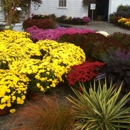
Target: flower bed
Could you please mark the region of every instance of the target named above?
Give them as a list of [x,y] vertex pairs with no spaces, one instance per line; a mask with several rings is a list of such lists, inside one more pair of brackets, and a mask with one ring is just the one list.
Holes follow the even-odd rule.
[[35,26],[33,26],[31,27],[26,29],[26,32],[30,33],[32,40],[35,42],[39,40],[49,39],[51,40],[55,40],[57,41],[62,35],[67,34],[77,34],[75,33],[82,34],[86,34],[90,32],[94,32],[92,33],[96,32],[91,30],[92,29],[83,29],[73,28],[69,28],[59,27],[55,29],[48,29],[44,30],[39,28]]
[[[89,42],[94,45],[91,49],[87,46],[85,48],[94,52],[91,54],[96,54],[97,58],[100,54],[100,61],[103,61],[109,65],[109,62],[104,61],[103,56],[107,55],[109,57],[108,59],[109,61],[111,56],[108,51],[115,51],[121,48],[121,51],[125,50],[124,53],[129,52],[129,35],[127,40],[121,41],[121,44],[116,42],[119,41],[118,35],[114,34],[107,37],[100,34],[95,33],[90,30],[70,28],[66,29],[67,28],[57,28],[58,32],[61,32],[60,29],[63,30],[63,35],[56,39],[63,40],[62,43],[57,41],[51,40],[45,39],[47,40],[40,40],[34,43],[30,38],[30,34],[26,32],[17,32],[9,30],[1,31],[0,34],[1,39],[0,44],[1,44],[0,51],[0,69],[7,71],[16,72],[20,74],[26,75],[29,80],[27,83],[28,84],[27,91],[32,91],[38,93],[44,93],[49,90],[55,88],[60,82],[64,82],[64,79],[69,72],[73,72],[73,68],[71,71],[71,67],[76,65],[78,69],[82,66],[84,66],[82,70],[85,72],[84,74],[89,71],[91,79],[93,79],[96,75],[91,76],[91,72],[92,73],[96,71],[92,69],[96,66],[101,67],[97,65],[97,62],[91,62],[93,63],[86,62],[86,56],[90,54],[84,53],[85,49],[80,46],[80,42],[83,42],[85,44]],[[46,30],[45,29],[46,33],[50,31],[54,32],[56,29],[53,30]],[[72,40],[65,42],[66,36],[67,34],[67,38]],[[85,42],[82,41],[83,37],[87,38]],[[94,67],[89,70],[89,65]],[[80,81],[83,82],[82,76]],[[78,36],[79,40],[76,40]],[[74,76],[73,79],[77,79]],[[87,33],[90,31],[92,33]],[[130,74],[127,72],[128,76]],[[79,80],[75,82],[80,82]],[[127,85],[129,85],[129,81],[128,83]],[[31,26],[30,31],[31,33]],[[104,71],[101,72],[105,73]],[[72,75],[75,76],[76,74]]]
[[38,14],[34,14],[32,17],[32,19],[50,19],[58,23],[70,24],[77,25],[85,25],[85,24],[90,22],[91,20],[88,16],[80,17],[70,17],[72,16],[68,17],[64,15],[60,16],[61,17],[57,17],[53,14],[47,15]]
[[89,17],[85,16],[81,18],[79,17],[73,17],[59,16],[61,17],[57,17],[56,20],[58,23],[70,24],[77,25],[83,25],[87,24],[91,21]]
[[130,6],[128,5],[122,5],[122,4],[118,6],[117,10],[118,11],[111,14],[110,15],[110,22],[111,22],[118,26],[128,29],[130,29],[130,19],[129,21],[130,17],[130,12],[129,14],[130,10]]
[[[82,49],[70,43],[66,43],[62,44],[52,40],[44,40],[39,41],[34,44],[30,38],[29,39],[29,34],[25,32],[17,32],[9,30],[5,30],[5,31],[0,32],[1,39],[0,44],[1,44],[0,53],[0,68],[2,73],[1,78],[1,88],[5,91],[4,87],[8,89],[7,94],[9,97],[3,94],[6,92],[0,91],[1,98],[0,108],[1,109],[7,106],[2,106],[6,101],[9,100],[9,104],[6,105],[11,106],[16,99],[16,104],[23,104],[26,94],[26,92],[31,90],[31,91],[39,93],[43,93],[49,90],[50,89],[55,88],[59,82],[64,82],[64,77],[67,73],[69,71],[70,67],[71,66],[83,63],[86,59],[85,55]],[[4,72],[7,75],[3,77]],[[16,76],[12,75],[16,73]],[[19,77],[23,75],[25,76],[23,77]],[[7,84],[8,87],[6,87],[6,82]],[[22,95],[23,91],[25,91],[24,94],[23,93]],[[6,73],[6,72],[10,72],[11,73]],[[16,93],[16,97],[14,97],[15,95]],[[13,96],[13,100],[12,98],[11,96]],[[1,99],[6,98],[6,100],[5,99]],[[5,81],[10,81],[8,82]],[[24,84],[25,81],[25,86]]]
[[[86,55],[86,60],[90,57],[92,57],[97,60],[101,61],[101,56],[106,53],[107,53],[107,50],[111,49],[115,50],[119,48],[126,48],[126,47],[125,45],[126,43],[128,46],[129,43],[129,36],[128,34],[116,33],[107,37],[99,33],[88,32],[90,33],[82,34],[77,34],[79,33],[73,34],[65,34],[60,37],[58,41],[61,42],[65,42],[65,41],[75,44],[76,46],[80,46],[84,51]],[[121,41],[120,39],[121,37],[118,36],[122,36],[122,39]],[[125,36],[124,40],[123,39],[124,35]],[[124,43],[123,45],[124,42],[122,41],[126,41],[125,42],[125,44]],[[128,47],[127,45],[127,49]]]
[[130,18],[122,18],[118,19],[118,23],[120,27],[121,26],[125,28],[130,29]]

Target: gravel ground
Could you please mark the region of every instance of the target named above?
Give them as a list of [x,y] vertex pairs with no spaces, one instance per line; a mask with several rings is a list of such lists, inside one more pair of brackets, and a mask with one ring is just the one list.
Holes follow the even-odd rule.
[[5,125],[8,121],[11,115],[9,114],[1,116],[0,117],[0,130],[6,130],[6,128],[4,128]]

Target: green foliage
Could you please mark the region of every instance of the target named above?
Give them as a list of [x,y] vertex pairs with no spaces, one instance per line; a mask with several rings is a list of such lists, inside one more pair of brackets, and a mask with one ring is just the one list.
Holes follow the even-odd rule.
[[122,11],[128,11],[130,8],[130,6],[128,5],[122,5],[122,4],[118,6],[117,11],[117,12]]
[[115,23],[115,22],[117,18],[117,16],[113,13],[114,14],[110,14],[110,21],[111,23]]
[[106,82],[105,82],[102,86],[100,80],[96,87],[96,80],[93,87],[92,84],[89,89],[89,93],[88,91],[86,91],[84,84],[81,83],[82,93],[77,90],[73,89],[72,89],[75,94],[77,98],[74,97],[70,95],[70,96],[66,98],[73,104],[74,111],[76,114],[77,121],[75,125],[77,125],[76,126],[75,130],[88,130],[86,129],[95,130],[116,130],[119,128],[130,128],[130,124],[129,126],[130,120],[130,107],[125,107],[126,103],[130,100],[130,96],[129,98],[130,93],[127,94],[119,100],[120,90],[121,92],[122,85],[120,85],[118,89],[113,86],[112,83],[108,86]]

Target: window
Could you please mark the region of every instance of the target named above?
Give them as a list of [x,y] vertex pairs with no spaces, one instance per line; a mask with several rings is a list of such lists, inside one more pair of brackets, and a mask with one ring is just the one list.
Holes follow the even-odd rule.
[[67,0],[59,0],[59,7],[66,7]]

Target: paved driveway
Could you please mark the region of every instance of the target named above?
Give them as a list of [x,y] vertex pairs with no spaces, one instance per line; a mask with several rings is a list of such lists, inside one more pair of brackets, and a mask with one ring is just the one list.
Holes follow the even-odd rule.
[[115,32],[120,32],[130,34],[130,30],[126,29],[116,26],[113,24],[109,22],[101,21],[92,21],[94,22],[89,22],[88,25],[70,25],[68,26],[72,27],[76,28],[74,27],[79,28],[84,28],[88,29],[86,28],[91,29],[97,31],[105,31],[110,34],[113,34]]

